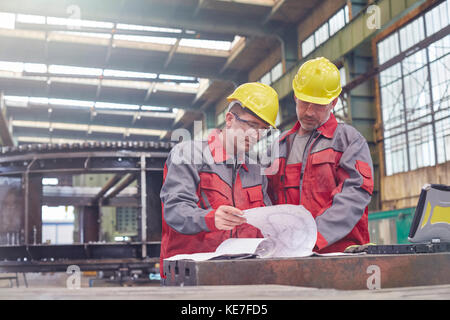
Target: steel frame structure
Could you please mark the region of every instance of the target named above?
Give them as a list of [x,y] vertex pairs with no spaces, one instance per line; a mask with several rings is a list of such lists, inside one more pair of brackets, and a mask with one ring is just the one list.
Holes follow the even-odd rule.
[[[12,199],[3,205],[0,217],[5,221],[16,221],[0,226],[0,232],[13,231],[14,239],[10,238],[8,244],[0,244],[0,272],[65,271],[68,265],[74,264],[81,265],[87,270],[109,270],[124,264],[139,264],[143,268],[155,263],[159,255],[160,242],[151,240],[158,240],[158,231],[160,227],[152,225],[160,218],[159,202],[154,199],[153,194],[159,193],[158,184],[162,182],[162,172],[165,160],[173,144],[160,142],[101,142],[96,143],[70,144],[24,145],[16,147],[5,147],[1,148],[0,167],[1,202],[12,193]],[[80,228],[84,235],[81,244],[63,245],[40,245],[42,228],[41,208],[43,195],[42,178],[56,173],[66,174],[97,173],[113,173],[117,175],[106,184],[98,194],[85,204],[87,210],[85,215],[83,224]],[[109,201],[136,179],[139,181],[140,199],[137,203],[140,208],[139,225],[139,241],[134,243],[98,243],[99,225],[99,209],[105,201]],[[157,181],[152,181],[153,177],[158,177]],[[153,193],[148,198],[147,192]]]

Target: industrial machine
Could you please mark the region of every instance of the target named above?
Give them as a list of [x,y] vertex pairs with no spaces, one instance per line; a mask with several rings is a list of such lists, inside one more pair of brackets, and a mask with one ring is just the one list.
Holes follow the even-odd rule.
[[393,254],[416,253],[450,252],[450,186],[437,184],[427,184],[423,186],[410,228],[408,239],[411,243],[407,244],[381,245],[369,246],[363,250],[371,254]]
[[[93,271],[112,272],[121,278],[129,276],[135,278],[137,274],[145,277],[156,270],[155,265],[159,260],[161,229],[161,207],[159,193],[161,187],[164,163],[173,144],[162,142],[95,142],[79,144],[44,144],[22,145],[15,147],[3,147],[0,152],[0,272],[65,272],[70,265],[78,265],[82,271]],[[42,205],[54,206],[69,205],[76,207],[78,231],[75,235],[76,241],[72,244],[50,244],[42,243]],[[101,238],[100,225],[102,209],[106,206],[117,207],[118,227],[122,232],[137,231],[125,239],[129,241],[106,242]],[[69,177],[68,181],[72,181],[72,176],[83,174],[104,174],[111,173],[111,178],[100,188],[86,188],[73,186],[70,182],[63,186],[42,186],[42,179],[49,177]],[[136,193],[122,192],[135,181],[137,186]]]

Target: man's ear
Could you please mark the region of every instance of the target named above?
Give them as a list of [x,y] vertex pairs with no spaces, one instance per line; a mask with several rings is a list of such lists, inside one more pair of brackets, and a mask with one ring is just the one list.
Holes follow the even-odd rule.
[[233,116],[233,114],[229,112],[227,112],[225,116],[225,127],[227,128],[231,128],[232,124]]
[[338,101],[339,97],[335,98],[331,103],[331,109],[333,109],[336,105]]

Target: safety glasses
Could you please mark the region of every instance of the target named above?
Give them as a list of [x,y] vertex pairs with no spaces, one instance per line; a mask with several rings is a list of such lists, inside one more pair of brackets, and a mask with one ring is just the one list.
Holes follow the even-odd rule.
[[245,120],[239,117],[236,113],[232,112],[231,112],[236,119],[237,120],[242,123],[246,125],[250,128],[255,130],[259,132],[266,132],[271,128],[266,126],[261,126],[261,125],[255,122],[249,120]]

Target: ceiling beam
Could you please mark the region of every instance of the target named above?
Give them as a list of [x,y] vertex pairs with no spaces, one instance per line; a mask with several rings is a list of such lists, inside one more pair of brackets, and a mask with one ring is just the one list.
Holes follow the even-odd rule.
[[192,30],[192,32],[187,32],[183,30],[179,32],[149,31],[145,30],[135,30],[115,28],[110,29],[106,28],[82,27],[84,26],[77,27],[75,31],[73,27],[67,26],[50,25],[16,22],[15,29],[23,30],[44,31],[50,32],[55,31],[61,31],[83,33],[87,34],[92,33],[103,34],[108,35],[112,34],[117,35],[131,35],[135,36],[158,37],[190,39],[210,40],[217,41],[233,41],[234,35],[206,32],[199,32]]
[[18,134],[13,136],[18,144],[49,144],[78,143],[90,142],[123,141],[161,141],[160,137],[129,137],[123,138],[122,136],[118,136],[115,138],[111,138],[111,136],[99,136],[79,137],[81,138],[71,136],[63,135],[57,135],[53,134],[52,136],[48,135],[30,134]]
[[70,18],[67,9],[71,6],[77,6],[80,10],[81,15],[83,20],[89,20],[151,26],[174,28],[244,36],[271,36],[274,30],[265,26],[261,26],[260,21],[253,21],[236,16],[232,14],[224,15],[223,13],[215,15],[209,15],[200,19],[193,18],[193,14],[197,8],[196,6],[185,6],[181,8],[176,7],[167,0],[163,5],[160,1],[136,0],[125,0],[121,1],[115,0],[108,1],[74,0],[35,0],[31,2],[28,0],[17,0],[13,1],[0,1],[0,11],[48,16]]
[[[133,123],[133,117],[129,117],[115,120],[107,120],[95,118],[89,124],[89,118],[81,119],[68,119],[68,116],[61,115],[52,117],[52,122],[48,121],[45,114],[40,118],[35,117],[32,115],[23,115],[15,114],[11,115],[12,121],[15,121],[14,129],[22,127],[21,122],[25,122],[25,127],[27,131],[31,127],[28,124],[35,121],[49,122],[49,127],[54,128],[51,123],[63,124],[61,123],[67,124],[69,129],[72,125],[76,125],[86,129],[86,133],[98,126],[111,127],[112,131],[115,128],[123,128],[121,134],[130,129],[134,129],[147,130],[147,129],[161,131],[167,130],[167,128],[171,126],[175,119],[176,118],[168,119],[160,118],[158,122],[155,117],[154,121],[145,121],[142,117]],[[59,127],[59,130],[64,130]]]
[[222,67],[219,72],[219,74],[223,74],[224,72],[236,59],[254,40],[256,38],[253,37],[249,38],[241,38],[234,48],[231,53],[228,57],[225,63]]
[[126,81],[147,82],[162,82],[167,83],[165,82],[182,83],[196,83],[199,81],[196,79],[169,79],[171,80],[156,78],[135,77],[115,76],[105,76],[101,75],[99,76],[95,75],[79,74],[66,74],[50,73],[28,72],[25,71],[21,73],[25,77],[36,77],[59,78],[66,78],[85,79],[108,80]]
[[[108,47],[111,41],[114,48],[134,49],[144,51],[170,52],[171,44],[158,43],[153,41],[140,41],[139,39],[127,38],[107,38],[91,36],[87,33],[62,33],[42,31],[34,31],[10,29],[0,29],[0,36],[11,38],[17,38],[22,40],[26,39],[59,43],[65,43],[81,45],[84,44],[94,46]],[[225,58],[229,54],[227,50],[223,50],[186,46],[179,46],[177,49],[177,53],[183,54],[221,57]]]
[[[219,73],[221,67],[225,62],[230,53],[224,50],[217,50],[178,46],[174,53],[178,54],[176,59],[172,59],[172,63],[164,68],[164,53],[170,53],[171,46],[167,45],[134,42],[122,40],[115,40],[108,65],[108,69],[133,72],[164,74],[235,81],[234,76],[226,73]],[[105,39],[88,39],[93,43],[59,42],[55,48],[56,43],[51,38],[47,44],[45,36],[39,37],[27,35],[23,37],[13,30],[0,30],[0,40],[7,49],[0,52],[0,60],[15,62],[33,63],[51,65],[61,65],[96,68],[105,61],[105,51],[101,47],[107,48],[109,41]],[[38,49],[52,43],[51,55],[45,54]],[[30,44],[37,48],[33,55],[27,54]],[[77,54],[70,54],[73,50],[75,43]],[[207,58],[206,62],[198,55],[203,55]],[[157,51],[162,47],[164,51]],[[133,57],[132,59],[126,57]]]
[[[5,104],[8,115],[14,115],[21,114],[28,115],[31,117],[35,117],[33,110],[41,114],[50,107],[55,111],[70,111],[75,112],[80,115],[84,113],[87,115],[95,110],[96,116],[104,116],[127,117],[133,117],[137,112],[141,118],[152,118],[171,119],[175,118],[175,114],[172,112],[166,112],[143,110],[129,111],[100,108],[96,109],[94,108],[70,105],[47,104],[29,103],[31,102],[23,103],[17,102],[15,103],[9,102]],[[165,105],[160,107],[166,107]]]
[[171,61],[172,61],[174,54],[177,50],[179,46],[180,40],[182,39],[178,38],[175,43],[172,47],[164,64],[164,68],[167,68]]
[[[111,86],[104,81],[102,87],[102,96],[97,100],[96,91],[96,83],[92,84],[82,84],[74,82],[60,82],[52,81],[49,93],[46,88],[48,83],[44,77],[41,81],[36,80],[11,78],[0,78],[0,85],[5,95],[12,96],[35,97],[47,97],[53,99],[64,99],[86,102],[94,102],[95,100],[107,103],[113,103],[137,106],[148,105],[175,108],[188,108],[191,104],[197,91],[197,88],[178,86],[158,83],[154,88],[157,92],[153,93],[149,98],[145,98],[148,91],[148,86],[142,86],[134,88],[129,88],[117,86]],[[16,103],[16,105],[26,104],[26,101]],[[122,110],[127,109],[126,105]]]
[[42,129],[51,131],[56,130],[61,131],[90,132],[114,134],[136,135],[147,136],[160,136],[165,130],[161,130],[146,128],[142,128],[119,126],[94,125],[90,125],[87,123],[79,124],[81,123],[72,123],[41,121],[15,120],[12,120],[13,132],[15,127],[21,127],[35,129]]
[[263,25],[267,24],[272,18],[280,9],[284,4],[287,1],[285,0],[278,0],[274,5],[271,10],[270,12],[265,18],[263,22]]

